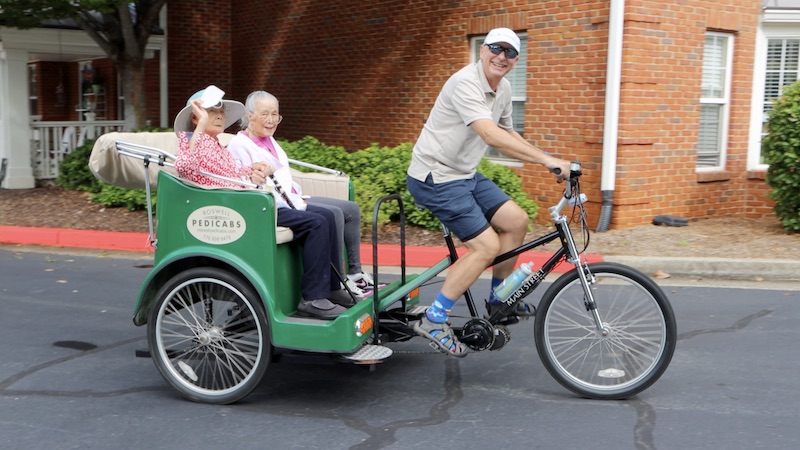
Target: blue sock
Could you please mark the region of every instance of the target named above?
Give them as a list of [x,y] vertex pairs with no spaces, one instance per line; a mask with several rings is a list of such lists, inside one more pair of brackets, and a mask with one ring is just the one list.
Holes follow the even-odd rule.
[[442,323],[446,322],[449,316],[450,312],[456,301],[448,298],[440,292],[431,306],[427,309],[426,314],[429,321],[436,323]]
[[505,279],[501,278],[492,277],[491,281],[491,285],[489,299],[489,303],[492,304],[498,304],[501,302],[500,301],[496,296],[494,292],[496,287],[501,284],[504,280]]

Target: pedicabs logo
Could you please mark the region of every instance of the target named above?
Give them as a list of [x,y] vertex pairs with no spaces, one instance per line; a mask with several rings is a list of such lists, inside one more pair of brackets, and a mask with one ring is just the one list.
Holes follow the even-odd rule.
[[244,235],[246,228],[246,223],[243,217],[236,211],[230,208],[222,206],[213,205],[201,208],[194,211],[190,214],[187,220],[187,228],[194,237],[202,242],[214,245],[221,245],[233,243]]

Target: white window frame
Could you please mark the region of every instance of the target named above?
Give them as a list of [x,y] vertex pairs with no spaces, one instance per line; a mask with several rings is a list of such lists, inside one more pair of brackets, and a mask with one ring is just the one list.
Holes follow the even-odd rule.
[[764,98],[766,85],[766,70],[768,43],[770,39],[800,39],[800,10],[789,10],[788,11],[766,12],[756,33],[755,59],[753,67],[753,83],[751,99],[751,107],[747,159],[747,170],[758,171],[767,171],[768,165],[762,162],[762,140],[765,135],[764,130],[767,116],[764,112],[765,104]]
[[[725,66],[720,68],[724,71],[724,77],[722,89],[723,91],[722,95],[718,97],[700,97],[700,105],[720,105],[719,127],[717,131],[717,138],[718,160],[716,165],[712,166],[701,166],[696,163],[696,170],[699,172],[716,171],[724,170],[726,163],[728,138],[730,114],[730,105],[731,93],[733,52],[735,41],[734,35],[730,33],[712,32],[706,32],[705,36],[708,37],[712,36],[726,39],[727,43],[725,51]],[[698,134],[698,147],[701,138]]]
[[39,99],[38,98],[38,91],[39,75],[38,66],[34,63],[28,63],[28,100],[29,116],[37,120],[41,119],[41,115],[38,114]]
[[125,120],[125,110],[126,106],[125,104],[124,85],[121,73],[118,72],[116,79],[117,93],[118,91],[117,100],[117,120]]
[[[506,75],[506,79],[512,82],[512,94],[514,91],[514,86],[513,82],[509,77],[510,74],[519,71],[527,72],[527,33],[517,33],[521,41],[521,46],[520,59],[510,73]],[[518,167],[522,167],[522,162],[516,159],[510,158],[498,152],[490,147],[488,147],[486,157],[494,162],[499,164]],[[474,63],[479,60],[480,49],[486,35],[474,37],[470,40],[470,48],[471,62]],[[512,95],[512,104],[515,106],[519,105],[522,109],[522,114],[514,114],[515,118],[520,116],[524,119],[524,106],[527,100],[526,91],[527,93],[527,77],[523,75],[522,79],[525,84],[522,96],[516,96]],[[514,119],[514,129],[524,136],[524,120],[519,121]]]

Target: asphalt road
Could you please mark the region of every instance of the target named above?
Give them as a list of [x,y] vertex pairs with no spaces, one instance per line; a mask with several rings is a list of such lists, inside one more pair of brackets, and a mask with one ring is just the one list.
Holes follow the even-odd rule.
[[[241,449],[403,449],[544,448],[575,449],[800,448],[800,392],[797,381],[800,334],[800,286],[788,284],[753,290],[747,283],[732,287],[685,285],[673,279],[664,287],[671,299],[678,322],[679,339],[674,359],[662,379],[639,396],[625,401],[594,401],[577,398],[554,381],[542,367],[533,345],[532,320],[512,327],[512,342],[501,351],[472,354],[462,360],[434,353],[421,339],[391,345],[396,354],[372,372],[353,365],[272,364],[260,386],[241,403],[225,406],[203,405],[184,401],[165,384],[150,359],[134,357],[135,349],[146,348],[145,329],[133,326],[131,319],[136,295],[150,260],[65,253],[19,252],[0,247],[0,350],[0,449],[234,448]],[[488,291],[488,280],[479,280],[476,292]]]

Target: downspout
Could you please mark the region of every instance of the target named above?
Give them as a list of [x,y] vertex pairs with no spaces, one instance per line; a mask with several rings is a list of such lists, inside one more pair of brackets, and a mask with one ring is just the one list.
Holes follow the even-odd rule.
[[608,46],[608,55],[606,77],[606,84],[601,179],[602,206],[597,228],[597,232],[607,231],[612,217],[613,199],[616,174],[621,82],[622,53],[623,45],[625,0],[610,0]]

